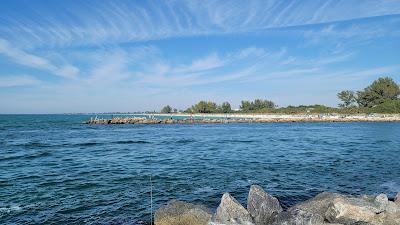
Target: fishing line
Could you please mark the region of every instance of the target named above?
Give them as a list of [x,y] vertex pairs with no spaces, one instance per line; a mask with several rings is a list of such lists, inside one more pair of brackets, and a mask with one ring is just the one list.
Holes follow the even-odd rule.
[[151,213],[150,218],[151,216],[150,224],[153,225],[153,192],[152,175],[152,148],[150,148],[149,155],[149,163],[150,173],[149,177],[150,185],[150,209]]

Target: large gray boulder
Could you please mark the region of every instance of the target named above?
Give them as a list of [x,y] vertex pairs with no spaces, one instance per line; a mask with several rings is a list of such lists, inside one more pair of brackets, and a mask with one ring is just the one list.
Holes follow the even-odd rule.
[[390,214],[396,214],[400,215],[400,205],[395,203],[396,202],[389,201],[387,206],[386,208],[386,212]]
[[308,213],[313,215],[316,217],[320,217],[325,218],[325,214],[328,209],[330,205],[334,200],[335,199],[340,198],[344,198],[345,196],[340,194],[328,192],[324,192],[319,194],[313,198],[306,201],[298,204],[290,208],[288,211],[293,211],[298,209],[302,211],[308,212]]
[[210,224],[214,224],[237,225],[253,225],[253,221],[248,211],[235,199],[228,193],[226,193],[222,196],[220,204],[217,209],[215,215],[214,215]]
[[381,194],[377,195],[374,199],[374,202],[377,208],[378,207],[381,211],[385,211],[387,207],[389,202],[388,198],[386,194]]
[[265,192],[260,186],[256,185],[251,185],[247,201],[247,209],[251,216],[252,216],[253,220],[256,225],[267,225],[272,223],[277,215],[282,212],[282,208],[277,198],[274,197]]
[[154,221],[155,225],[205,225],[208,223],[212,216],[208,209],[202,206],[189,203],[181,201],[171,201],[166,205],[161,207],[155,212]]
[[325,219],[330,222],[341,223],[347,225],[363,224],[374,225],[400,225],[400,215],[397,206],[393,202],[389,202],[386,195],[380,194],[374,198],[370,197],[346,197],[348,198],[340,197],[335,199],[330,205],[328,209],[325,214]]
[[273,225],[320,225],[324,224],[324,219],[321,215],[311,213],[301,209],[295,208],[294,208],[287,211],[281,213],[277,216]]
[[395,203],[400,205],[400,192],[398,193],[397,194],[394,200]]
[[364,205],[365,201],[361,201],[358,199],[354,199],[339,198],[335,199],[326,212],[325,217],[329,222],[336,222],[346,224],[356,224],[357,222],[370,223],[376,220],[375,215],[379,215],[380,209],[375,207],[370,204],[365,204]]
[[366,195],[357,197],[338,194],[334,193],[324,192],[309,200],[294,206],[290,208],[285,212],[280,213],[277,217],[274,225],[311,225],[332,224],[355,225],[400,225],[399,216],[400,218],[400,205],[388,200],[387,196],[383,194],[376,196],[370,196]]

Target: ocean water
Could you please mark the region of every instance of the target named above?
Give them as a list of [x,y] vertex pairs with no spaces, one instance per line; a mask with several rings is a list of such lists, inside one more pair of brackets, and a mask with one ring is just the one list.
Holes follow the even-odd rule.
[[150,221],[150,175],[153,183],[154,209],[174,198],[203,204],[212,209],[217,208],[222,193],[229,192],[244,204],[250,184],[259,184],[267,191],[278,198],[285,208],[325,191],[333,191],[348,194],[375,194],[383,192],[392,197],[400,190],[400,123],[280,123],[258,124],[202,124],[126,125],[87,125],[80,123],[91,116],[73,115],[0,115],[0,224],[142,224]]

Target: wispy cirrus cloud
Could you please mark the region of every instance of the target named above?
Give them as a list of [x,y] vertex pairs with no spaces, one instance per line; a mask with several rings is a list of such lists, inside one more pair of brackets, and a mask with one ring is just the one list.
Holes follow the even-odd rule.
[[[297,55],[291,55],[289,51],[285,48],[274,51],[252,46],[223,54],[219,54],[212,52],[202,57],[194,58],[186,64],[171,61],[167,58],[162,56],[159,49],[152,47],[145,46],[131,49],[130,51],[119,49],[86,54],[93,54],[97,56],[88,66],[85,76],[78,82],[95,87],[110,87],[113,85],[125,85],[129,84],[135,86],[166,88],[173,87],[187,87],[218,83],[229,81],[256,81],[267,80],[273,78],[287,78],[294,76],[314,75],[322,71],[325,67],[350,60],[355,54],[351,52],[336,54],[319,55],[314,57],[305,57]],[[148,58],[152,58],[149,62]]]
[[103,58],[102,62],[94,66],[90,71],[87,78],[83,80],[89,85],[95,85],[98,87],[109,87],[114,84],[120,82],[129,78],[132,76],[132,72],[128,70],[127,66],[128,66],[129,61],[128,57],[126,53],[121,51],[116,51],[107,56]]
[[[62,46],[89,44],[119,43],[137,41],[166,39],[164,38],[234,33],[254,31],[265,29],[278,28],[343,21],[357,19],[400,14],[400,5],[399,1],[357,0],[340,1],[334,0],[283,1],[275,0],[268,1],[258,0],[245,1],[147,1],[141,2],[119,1],[102,1],[97,3],[94,8],[91,1],[80,1],[78,5],[71,2],[47,2],[51,9],[40,7],[40,17],[37,16],[37,9],[28,3],[16,1],[16,6],[26,10],[13,11],[5,6],[0,11],[0,17],[4,22],[0,24],[0,34],[8,39],[24,46],[41,46],[45,45]],[[27,9],[29,13],[25,13]]]
[[389,18],[385,20],[383,26],[382,22],[371,21],[367,23],[360,23],[356,24],[352,23],[343,25],[344,24],[329,24],[318,28],[310,29],[304,29],[303,33],[304,37],[308,42],[308,44],[319,45],[325,43],[329,41],[345,43],[353,46],[363,44],[367,41],[373,40],[378,38],[389,37],[400,37],[400,32],[395,28],[399,26],[400,22],[399,16],[394,18]]
[[227,64],[228,63],[227,59],[221,59],[216,53],[212,53],[206,57],[194,60],[190,65],[182,65],[177,67],[173,72],[176,73],[193,73],[200,72],[217,68],[221,67]]
[[162,62],[166,60],[161,60],[152,65],[151,64],[147,66],[148,70],[143,71],[136,73],[139,83],[155,86],[185,86],[202,85],[212,83],[216,83],[224,81],[235,80],[250,75],[250,71],[255,71],[262,63],[267,61],[266,58],[273,59],[271,58],[281,57],[283,51],[273,52],[267,52],[264,48],[249,47],[220,56],[215,53],[212,53],[204,57],[195,59],[190,64],[183,64],[175,65]]
[[46,71],[59,76],[66,78],[72,78],[76,77],[79,73],[79,69],[73,66],[68,64],[64,65],[56,65],[47,59],[36,55],[25,52],[25,51],[12,46],[7,40],[0,39],[0,54],[4,55],[9,59],[18,64],[29,67]]
[[34,77],[26,75],[12,75],[14,76],[7,75],[5,75],[0,76],[0,87],[4,88],[15,87],[29,86],[33,86],[41,84],[41,81]]

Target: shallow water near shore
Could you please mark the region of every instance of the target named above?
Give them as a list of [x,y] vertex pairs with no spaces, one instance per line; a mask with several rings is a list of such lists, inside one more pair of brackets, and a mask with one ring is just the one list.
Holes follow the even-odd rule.
[[150,174],[153,181],[154,209],[172,199],[179,199],[203,204],[212,209],[217,208],[222,192],[229,192],[244,204],[251,184],[259,184],[268,192],[277,197],[285,208],[307,199],[323,191],[333,191],[348,194],[375,194],[383,192],[392,197],[400,190],[400,164],[397,159],[400,154],[400,122],[368,123],[279,123],[257,124],[166,124],[144,125],[87,125],[80,123],[91,118],[85,115],[0,115],[0,224],[139,224],[150,219]]

